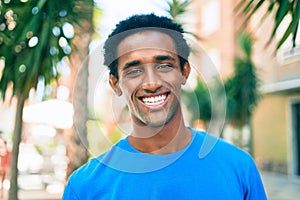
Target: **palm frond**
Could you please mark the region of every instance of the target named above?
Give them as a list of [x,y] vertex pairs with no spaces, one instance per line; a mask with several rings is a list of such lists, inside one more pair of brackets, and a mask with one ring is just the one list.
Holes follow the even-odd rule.
[[[69,49],[75,50],[72,45],[72,38],[68,38],[63,31],[63,24],[68,23],[77,28],[86,31],[87,29],[85,25],[92,22],[93,1],[79,0],[62,1],[58,0],[33,0],[25,2],[11,0],[9,3],[1,4],[0,21],[6,21],[5,14],[9,11],[13,11],[13,17],[16,23],[15,28],[11,29],[5,28],[0,34],[1,40],[0,47],[1,57],[5,57],[5,68],[0,83],[1,94],[4,94],[9,81],[14,82],[14,87],[15,91],[19,90],[25,93],[29,91],[27,88],[34,87],[39,76],[44,76],[48,83],[53,79],[58,78],[58,74],[53,73],[53,67],[64,57],[70,55],[70,51],[66,51],[66,47],[61,46],[59,41],[64,38]],[[29,41],[33,36],[37,37],[38,43],[34,46],[29,46]],[[26,66],[26,70],[20,74],[19,67],[22,65]],[[58,32],[54,34],[53,31],[54,27]]]
[[168,5],[169,7],[167,11],[174,20],[177,21],[180,19],[177,19],[187,12],[189,6],[191,2],[190,0],[173,0],[170,2],[168,2]]
[[240,15],[244,15],[246,16],[244,24],[248,24],[251,19],[264,5],[269,4],[266,12],[261,19],[261,24],[266,17],[274,13],[274,24],[270,38],[268,44],[274,39],[277,32],[279,28],[282,24],[284,20],[287,16],[291,16],[291,21],[285,30],[283,36],[279,40],[277,44],[277,49],[279,49],[287,40],[291,35],[292,37],[293,48],[296,44],[297,34],[297,30],[299,26],[300,14],[300,0],[268,0],[270,1],[262,0],[257,1],[251,0],[243,0],[236,6],[235,11]]

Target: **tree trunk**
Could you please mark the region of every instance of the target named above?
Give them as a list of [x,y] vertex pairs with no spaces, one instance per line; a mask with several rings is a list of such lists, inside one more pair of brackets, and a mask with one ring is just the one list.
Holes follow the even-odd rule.
[[88,65],[89,45],[94,31],[93,22],[94,0],[88,0],[83,2],[78,2],[78,7],[80,11],[86,14],[85,18],[79,19],[78,22],[81,26],[74,26],[75,36],[72,40],[73,45],[76,46],[76,51],[73,51],[70,58],[71,72],[69,83],[68,87],[70,92],[70,100],[73,104],[74,108],[74,120],[73,127],[70,129],[65,131],[66,143],[67,155],[69,159],[67,170],[67,178],[76,169],[85,163],[88,159],[88,154],[87,147],[88,149],[87,134],[88,108]]
[[79,51],[73,53],[70,60],[72,72],[71,79],[71,85],[69,85],[70,92],[71,96],[71,100],[73,104],[74,108],[74,121],[72,129],[65,131],[66,137],[67,155],[69,159],[67,170],[67,179],[71,173],[82,165],[87,162],[88,158],[88,154],[87,147],[88,149],[87,132],[88,110],[88,79],[89,73],[88,69],[89,61],[88,57],[89,53],[89,46],[91,39],[93,27],[91,17],[91,21],[83,23],[83,27],[87,27],[83,30],[74,28],[77,35],[73,40],[74,44]]
[[77,79],[75,79],[74,86],[73,94],[74,116],[74,124],[72,129],[66,131],[67,137],[67,155],[70,161],[69,160],[67,171],[67,177],[69,177],[72,172],[85,163],[88,159],[88,154],[87,147],[88,149],[87,132],[87,126],[86,126],[88,118],[87,98],[88,94],[88,62],[85,62],[82,68],[78,71],[77,75]]
[[18,96],[18,98],[15,122],[13,137],[13,147],[12,151],[11,168],[10,188],[9,191],[9,200],[18,200],[18,164],[19,146],[21,141],[22,131],[23,120],[22,120],[24,104],[24,103],[26,99],[22,94]]

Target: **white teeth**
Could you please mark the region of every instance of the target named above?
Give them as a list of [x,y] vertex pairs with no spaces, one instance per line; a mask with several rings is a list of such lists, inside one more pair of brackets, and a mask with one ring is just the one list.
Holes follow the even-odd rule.
[[141,100],[147,105],[158,105],[162,103],[163,103],[167,96],[165,95],[158,95],[160,96],[150,97],[145,97]]

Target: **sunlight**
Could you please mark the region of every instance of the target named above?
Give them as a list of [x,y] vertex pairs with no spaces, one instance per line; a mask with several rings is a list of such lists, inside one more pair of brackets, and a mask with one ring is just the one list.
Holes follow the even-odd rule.
[[65,101],[57,100],[49,100],[36,104],[34,104],[24,107],[23,116],[23,120],[26,122],[31,123],[44,124],[55,127],[56,128],[66,129],[70,128],[73,124],[73,105],[70,103]]
[[168,15],[168,14],[165,10],[167,7],[167,2],[165,1],[153,0],[154,1],[142,0],[137,1],[131,0],[125,0],[121,1],[117,0],[105,1],[96,0],[96,2],[99,6],[100,8],[104,10],[104,14],[101,18],[100,24],[101,30],[101,35],[105,38],[111,31],[114,27],[115,24],[119,21],[126,18],[131,15],[135,14],[148,13],[155,13],[158,15]]

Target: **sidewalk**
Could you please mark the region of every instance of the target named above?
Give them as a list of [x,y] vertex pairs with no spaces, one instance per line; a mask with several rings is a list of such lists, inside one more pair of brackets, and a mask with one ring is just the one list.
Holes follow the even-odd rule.
[[[20,190],[18,193],[19,200],[60,200],[62,195],[63,194],[52,194],[48,192],[45,190]],[[3,195],[4,196],[0,196],[0,200],[7,200],[8,198],[8,191],[5,191]]]
[[263,181],[266,188],[266,191],[268,196],[268,200],[299,200],[300,194],[300,177],[286,175],[269,172],[261,172]]
[[19,191],[19,200],[60,200],[61,198],[61,194],[53,194],[46,192],[48,191],[42,190],[23,190]]

